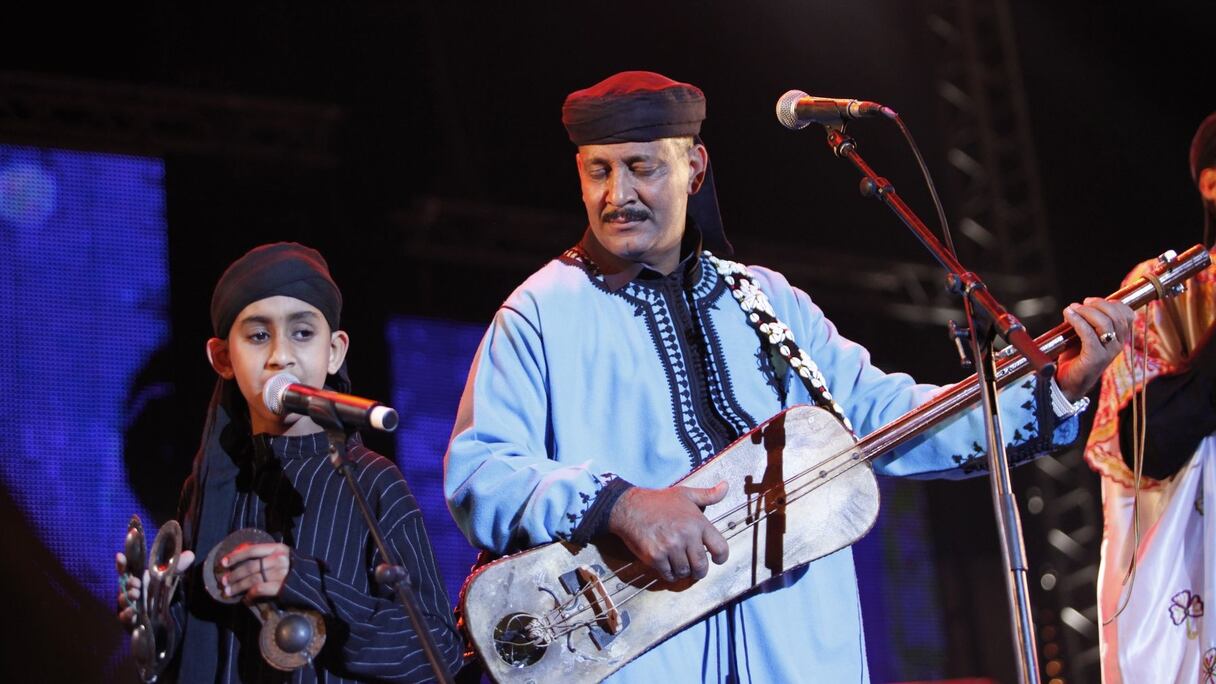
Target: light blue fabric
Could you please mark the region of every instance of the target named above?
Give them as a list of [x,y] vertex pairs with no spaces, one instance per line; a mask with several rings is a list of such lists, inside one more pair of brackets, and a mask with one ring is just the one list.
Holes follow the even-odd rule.
[[[690,362],[676,332],[675,301],[639,280],[611,292],[589,263],[573,251],[545,266],[518,288],[498,311],[478,351],[459,411],[445,465],[445,491],[455,519],[473,544],[500,554],[569,537],[603,485],[618,476],[642,487],[664,487],[678,480],[713,452],[685,402]],[[770,583],[763,591],[684,630],[618,672],[610,681],[635,682],[727,681],[733,667],[740,682],[868,682],[860,607],[851,549],[845,549]],[[780,318],[823,372],[831,392],[862,436],[930,398],[939,389],[872,366],[865,348],[842,337],[808,296],[770,269],[750,268]],[[793,404],[811,403],[805,388],[791,372],[781,380],[786,398],[782,401],[756,334],[708,261],[702,258],[702,277],[691,296],[711,348],[709,390],[722,419],[746,429]],[[961,415],[875,463],[878,473],[902,476],[962,477],[982,464],[980,416],[977,410]],[[1077,435],[1077,419],[1047,421],[1053,440],[1041,440],[1033,382],[1015,384],[1001,394],[1003,423],[1012,445],[1011,458],[1024,460],[1045,447],[1070,443]]]

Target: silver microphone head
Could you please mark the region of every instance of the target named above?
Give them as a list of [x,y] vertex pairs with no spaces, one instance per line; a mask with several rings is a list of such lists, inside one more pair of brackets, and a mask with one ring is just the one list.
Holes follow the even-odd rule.
[[285,409],[283,398],[286,389],[291,385],[300,383],[299,378],[288,372],[281,372],[268,380],[264,387],[263,398],[264,403],[269,410],[276,415],[284,415]]
[[804,128],[810,124],[810,120],[800,120],[796,111],[796,104],[801,98],[809,97],[807,93],[799,90],[789,90],[779,98],[776,104],[776,115],[779,122],[785,127],[792,130],[798,130]]

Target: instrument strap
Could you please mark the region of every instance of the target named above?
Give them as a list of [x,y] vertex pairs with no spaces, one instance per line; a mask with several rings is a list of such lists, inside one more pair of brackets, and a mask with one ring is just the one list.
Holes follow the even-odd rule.
[[790,328],[778,319],[767,297],[756,282],[755,278],[743,264],[719,258],[708,252],[704,253],[720,276],[724,279],[736,301],[746,316],[749,323],[758,333],[774,354],[784,360],[795,371],[816,405],[832,412],[852,434],[853,430],[851,423],[840,406],[836,403],[826,385],[826,381],[818,367],[805,351],[795,341]]

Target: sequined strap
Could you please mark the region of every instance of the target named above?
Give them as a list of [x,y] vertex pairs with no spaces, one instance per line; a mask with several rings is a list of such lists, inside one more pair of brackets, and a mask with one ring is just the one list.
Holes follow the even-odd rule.
[[718,274],[723,277],[733,296],[745,314],[750,325],[757,330],[763,340],[794,369],[810,394],[815,404],[832,412],[849,431],[854,432],[851,423],[841,408],[834,400],[818,367],[805,351],[798,346],[789,327],[778,319],[767,298],[745,266],[739,263],[717,258],[708,252],[704,252]]

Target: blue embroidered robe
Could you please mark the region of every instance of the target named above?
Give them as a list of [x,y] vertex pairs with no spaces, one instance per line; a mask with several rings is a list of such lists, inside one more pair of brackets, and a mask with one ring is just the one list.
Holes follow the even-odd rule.
[[[673,484],[740,434],[790,405],[813,402],[793,372],[776,378],[771,356],[705,255],[691,255],[668,277],[649,271],[614,290],[579,247],[541,268],[518,288],[499,309],[474,359],[445,462],[445,488],[451,512],[475,546],[502,554],[603,528],[604,507],[595,506],[629,484],[657,488]],[[868,682],[861,612],[851,549],[846,548],[772,581],[761,592],[730,605],[668,639],[609,678],[616,682],[720,682]],[[799,344],[821,368],[831,392],[862,436],[930,398],[939,389],[872,366],[865,348],[842,337],[809,296],[769,269],[750,267],[758,285]],[[985,467],[979,409],[963,414],[875,462],[876,472],[893,476],[958,477]],[[1077,419],[1056,420],[1046,386],[1028,382],[1005,389],[1000,396],[1012,461],[1024,461],[1077,438]]]

